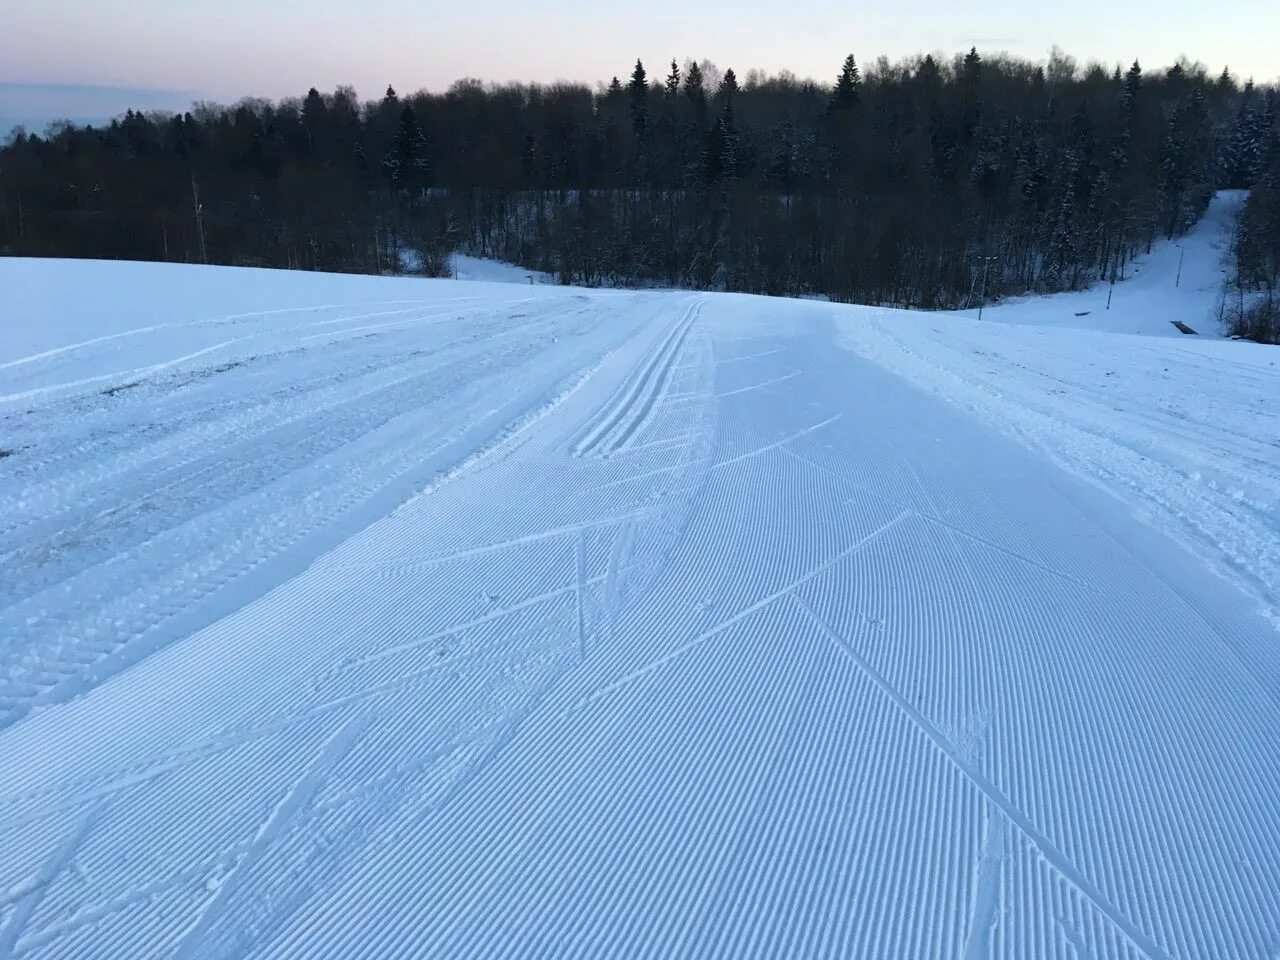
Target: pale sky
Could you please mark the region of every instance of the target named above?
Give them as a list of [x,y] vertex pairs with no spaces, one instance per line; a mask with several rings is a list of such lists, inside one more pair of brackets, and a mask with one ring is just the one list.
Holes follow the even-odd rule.
[[[611,0],[127,0],[0,0],[0,122],[13,115],[14,83],[156,89],[159,103],[138,105],[170,108],[174,93],[230,101],[246,95],[277,97],[351,83],[365,99],[378,96],[389,82],[399,90],[442,89],[461,76],[497,81],[606,80],[614,74],[624,77],[638,55],[655,75],[672,59],[708,58],[743,75],[752,67],[830,80],[850,50],[862,62],[923,52],[955,53],[970,46],[1042,60],[1055,43],[1080,61],[1128,62],[1136,57],[1149,67],[1167,65],[1183,53],[1206,64],[1215,74],[1228,64],[1236,76],[1274,82],[1280,75],[1280,3],[1275,0],[1223,0],[1215,4],[1185,0],[1077,0],[1047,4],[1018,0],[959,3],[948,0],[894,0],[874,4],[835,0],[650,0],[626,3]],[[71,90],[65,115],[90,115],[73,107],[79,95]]]

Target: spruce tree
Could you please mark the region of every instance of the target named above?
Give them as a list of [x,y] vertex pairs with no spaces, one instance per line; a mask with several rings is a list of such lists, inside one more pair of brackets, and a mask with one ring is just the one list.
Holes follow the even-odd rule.
[[[707,135],[702,158],[702,180],[709,185],[713,185],[736,179],[739,172],[739,145],[734,119],[732,96],[726,94],[719,119]],[[725,76],[732,76],[730,70]]]
[[402,188],[428,186],[431,172],[426,140],[412,107],[406,104],[401,112],[400,125],[393,148],[384,161],[384,167],[393,187]]
[[829,110],[847,110],[853,108],[858,102],[859,97],[860,75],[853,54],[849,54],[846,58],[831,94],[829,102]]
[[717,92],[725,101],[731,102],[740,89],[735,74],[732,68],[727,68]]
[[674,103],[680,89],[681,77],[679,67],[675,59],[672,59],[670,67],[670,71],[665,81],[664,90],[664,97],[669,104]]
[[646,72],[641,61],[637,58],[627,89],[630,106],[633,128],[637,139],[644,140],[648,119],[648,88]]
[[1135,60],[1124,76],[1124,87],[1122,97],[1122,106],[1130,115],[1135,108],[1137,97],[1142,87],[1142,71],[1139,61]]
[[695,60],[690,65],[684,80],[684,92],[692,107],[695,122],[700,129],[705,128],[706,118],[706,94],[702,71]]
[[1253,185],[1263,167],[1268,121],[1264,105],[1260,103],[1252,82],[1247,82],[1244,88],[1231,131],[1225,139],[1220,156],[1220,165],[1225,186],[1237,189],[1246,189]]
[[927,93],[931,95],[940,85],[942,81],[940,69],[931,54],[925,56],[917,72],[917,78],[924,87]]
[[324,101],[316,88],[312,86],[303,102],[301,112],[301,121],[307,140],[307,153],[313,157],[317,151],[317,143],[323,139],[324,133],[323,126],[325,118],[326,108]]

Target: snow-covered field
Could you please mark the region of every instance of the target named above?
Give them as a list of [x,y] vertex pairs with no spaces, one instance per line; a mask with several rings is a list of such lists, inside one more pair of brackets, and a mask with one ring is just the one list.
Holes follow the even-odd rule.
[[[0,260],[0,866],[0,957],[701,956],[822,957],[1274,957],[1280,948],[1280,516],[1280,351],[1250,344],[1109,332],[1063,297],[996,307],[983,320],[736,296],[312,275],[159,265]],[[1127,317],[1141,314],[1137,281],[1124,289]],[[1185,323],[1214,306],[1185,295]],[[1138,274],[1158,277],[1162,247]]]

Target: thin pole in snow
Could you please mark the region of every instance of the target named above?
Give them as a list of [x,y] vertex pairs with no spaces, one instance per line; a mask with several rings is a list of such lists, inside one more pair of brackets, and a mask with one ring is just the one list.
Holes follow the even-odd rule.
[[1106,305],[1106,310],[1109,311],[1112,301],[1120,255],[1119,247],[1118,246],[1113,259],[1110,274],[1110,280]]
[[1176,244],[1180,251],[1179,262],[1175,282],[1175,289],[1180,285],[1180,278],[1185,252],[1182,243]]
[[192,182],[194,216],[202,262],[207,265],[208,261],[203,220],[203,206],[200,200],[198,186],[193,173]]
[[988,264],[998,258],[993,257],[983,257],[982,287],[977,320],[981,320],[986,298]]

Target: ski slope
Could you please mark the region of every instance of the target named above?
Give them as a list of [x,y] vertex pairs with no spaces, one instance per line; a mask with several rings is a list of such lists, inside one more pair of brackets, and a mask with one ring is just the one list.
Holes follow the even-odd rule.
[[0,958],[608,956],[1273,958],[1280,947],[1280,690],[1277,351],[1251,344],[1132,335],[999,318],[990,321],[738,296],[311,275],[167,265],[0,260],[0,570]]
[[[1079,329],[1179,338],[1183,335],[1174,324],[1175,320],[1188,325],[1201,337],[1220,338],[1227,256],[1237,218],[1248,191],[1226,190],[1216,193],[1201,219],[1176,243],[1158,239],[1151,251],[1126,265],[1123,278],[1115,284],[1098,283],[1085,289],[1051,295],[1011,298],[984,308],[981,319],[1021,326]],[[977,319],[978,309],[968,309],[951,316]]]

